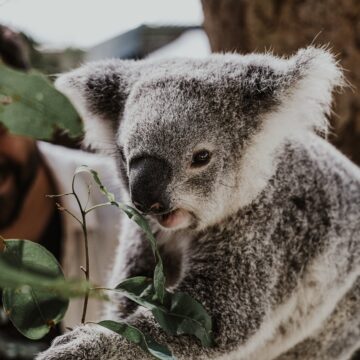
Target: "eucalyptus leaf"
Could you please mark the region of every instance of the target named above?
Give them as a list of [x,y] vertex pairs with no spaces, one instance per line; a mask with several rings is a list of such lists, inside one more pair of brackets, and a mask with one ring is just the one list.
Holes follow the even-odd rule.
[[34,72],[27,73],[11,69],[0,63],[0,123],[3,123],[12,133],[30,136],[40,139],[48,140],[52,138],[54,132],[57,128],[67,130],[70,135],[75,137],[81,135],[82,131],[82,126],[80,118],[71,103],[64,95],[57,91],[47,79],[41,74]]
[[116,286],[115,290],[121,290],[128,293],[134,294],[135,296],[142,297],[147,297],[153,293],[153,283],[151,278],[142,276],[138,276],[136,277],[128,278],[124,280]]
[[[10,319],[16,328],[25,336],[31,339],[37,339],[41,338],[49,332],[49,330],[61,321],[67,309],[69,301],[53,293],[30,286],[35,279],[31,279],[30,283],[25,286],[23,285],[16,288],[3,288],[3,306]],[[19,270],[31,268],[41,276],[46,276],[53,279],[63,279],[63,274],[59,264],[53,255],[40,245],[30,241],[20,240],[5,240],[5,250],[2,256],[2,261],[10,263],[16,266]],[[8,275],[5,271],[5,275],[9,281]],[[31,274],[26,277],[31,278]]]
[[[145,277],[140,276],[138,277],[129,278],[119,283],[113,291],[120,291],[125,296],[131,300],[142,306],[146,307],[147,309],[152,310],[160,306],[164,306],[158,301],[155,291],[152,279]],[[166,311],[166,309],[163,310]]]
[[128,207],[128,212],[130,212],[131,216],[128,215],[132,220],[138,224],[140,228],[144,231],[151,246],[154,255],[156,260],[156,265],[154,271],[154,285],[156,292],[156,294],[161,303],[164,301],[165,291],[165,287],[166,279],[164,274],[163,263],[159,252],[157,247],[157,243],[155,238],[146,219],[139,213],[136,209]]
[[196,336],[201,342],[203,346],[210,347],[214,345],[212,330],[212,323],[211,318],[201,304],[187,294],[181,292],[171,294],[169,307],[165,312],[162,307],[158,307],[151,310],[155,318],[163,330],[172,335],[179,335],[184,334]]
[[184,334],[196,336],[201,342],[203,346],[209,347],[213,346],[212,326],[212,322],[211,318],[202,305],[188,294],[181,292],[174,293],[166,292],[163,303],[159,302],[150,279],[145,277],[135,277],[125,280],[117,285],[114,291],[119,291],[126,297],[140,305],[150,310],[161,327],[164,330],[171,335],[179,335]]
[[[92,286],[84,280],[57,278],[50,277],[38,272],[37,270],[32,267],[24,267],[20,269],[10,263],[1,256],[0,257],[0,288],[15,289],[25,286],[29,286],[36,290],[43,291],[59,296],[61,298],[66,299],[76,297],[82,297],[86,293],[87,289],[92,289]],[[92,296],[98,298],[107,298],[103,294],[98,291],[91,291]]]
[[161,345],[155,341],[135,327],[124,322],[117,322],[109,320],[105,320],[98,323],[98,325],[102,326],[110,330],[115,332],[130,341],[136,344],[143,350],[158,359],[165,360],[177,360],[171,353],[169,349],[165,346]]

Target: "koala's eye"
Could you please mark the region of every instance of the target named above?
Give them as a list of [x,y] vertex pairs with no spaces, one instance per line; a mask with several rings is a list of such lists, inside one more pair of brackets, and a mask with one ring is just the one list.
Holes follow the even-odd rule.
[[211,158],[211,155],[209,151],[205,150],[202,150],[195,152],[192,157],[191,166],[192,167],[199,167],[204,166],[208,164]]

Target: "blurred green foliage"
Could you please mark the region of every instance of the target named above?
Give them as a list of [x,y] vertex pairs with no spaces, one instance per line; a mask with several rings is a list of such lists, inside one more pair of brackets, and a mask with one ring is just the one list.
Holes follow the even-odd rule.
[[0,122],[14,134],[25,135],[39,139],[50,140],[56,130],[61,129],[67,131],[70,136],[76,137],[80,135],[82,131],[82,127],[81,120],[76,111],[68,99],[54,88],[52,84],[44,76],[39,73],[35,72],[26,73],[11,69],[0,63]]
[[41,45],[33,39],[24,33],[20,33],[22,38],[27,47],[28,56],[32,67],[42,72],[43,73],[52,75],[67,71],[78,66],[84,59],[85,51],[77,48],[53,49],[41,49]]

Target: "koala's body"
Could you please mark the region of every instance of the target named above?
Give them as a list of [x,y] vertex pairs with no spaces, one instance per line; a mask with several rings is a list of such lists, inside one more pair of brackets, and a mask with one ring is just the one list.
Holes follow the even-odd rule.
[[[314,132],[326,130],[326,116],[329,112],[333,88],[342,84],[342,74],[333,57],[327,51],[310,47],[287,59],[266,55],[214,55],[202,60],[130,61],[111,60],[90,64],[60,77],[56,84],[73,102],[85,120],[86,140],[96,148],[116,157],[124,187],[123,198],[148,215],[161,248],[169,288],[187,292],[202,303],[213,318],[216,347],[204,349],[195,338],[186,336],[170,337],[160,330],[151,315],[120,298],[107,310],[107,318],[122,318],[148,332],[161,343],[167,344],[178,359],[291,360],[347,360],[360,346],[360,170]],[[49,350],[40,355],[38,359],[144,359],[150,357],[133,344],[114,334],[94,326],[82,326],[56,340]],[[115,285],[128,276],[151,275],[154,267],[152,254],[139,228],[124,219],[119,249],[110,284]]]

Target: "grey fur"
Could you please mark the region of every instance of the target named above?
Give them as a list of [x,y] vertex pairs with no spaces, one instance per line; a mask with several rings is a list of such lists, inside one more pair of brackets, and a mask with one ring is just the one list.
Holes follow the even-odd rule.
[[[130,200],[128,180],[131,160],[138,156],[158,156],[172,165],[172,180],[164,189],[174,206],[188,209],[193,215],[187,227],[165,232],[151,217],[153,229],[159,241],[165,262],[169,288],[187,292],[201,302],[214,318],[216,346],[210,349],[202,348],[196,339],[185,336],[169,337],[160,330],[150,314],[119,298],[106,314],[113,319],[124,318],[148,332],[159,342],[168,344],[178,359],[246,359],[267,360],[322,359],[337,360],[348,359],[360,345],[360,170],[320,137],[312,133],[313,129],[324,130],[325,116],[329,111],[332,89],[342,81],[341,73],[333,57],[326,50],[308,48],[285,60],[269,55],[215,55],[203,60],[139,61],[110,61],[91,64],[58,79],[58,87],[72,99],[82,114],[86,116],[88,141],[100,150],[110,146],[113,155],[118,158],[124,183],[124,200]],[[38,360],[63,359],[143,359],[150,358],[134,345],[107,331],[90,325],[80,327],[56,340],[51,348],[38,356]],[[109,285],[114,285],[125,277],[151,273],[154,264],[148,247],[136,225],[124,220],[118,255]],[[209,147],[213,155],[208,166],[195,171],[188,168],[193,150]]]

